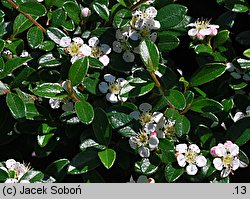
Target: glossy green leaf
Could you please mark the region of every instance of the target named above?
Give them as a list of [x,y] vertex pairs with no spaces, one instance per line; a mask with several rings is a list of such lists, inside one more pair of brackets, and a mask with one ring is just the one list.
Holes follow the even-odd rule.
[[89,66],[89,62],[87,57],[82,57],[74,62],[70,68],[69,73],[69,79],[71,82],[72,86],[74,86],[80,84],[83,80],[85,76],[87,73]]
[[37,135],[37,139],[39,146],[43,148],[44,147],[46,146],[54,135],[54,133],[50,133],[50,134],[41,135]]
[[183,110],[186,106],[186,101],[184,96],[180,91],[171,89],[171,90],[168,91],[165,95],[167,100],[176,108],[180,110]]
[[167,139],[160,139],[159,145],[158,146],[160,149],[162,154],[161,159],[163,163],[167,164],[172,163],[176,161],[175,152],[174,143]]
[[219,46],[224,44],[224,43],[230,39],[229,34],[231,33],[227,30],[221,30],[223,31],[219,31],[214,40],[214,46],[215,48]]
[[40,85],[39,85],[33,89],[31,87],[30,89],[34,94],[40,96],[40,97],[51,98],[63,98],[67,96],[68,95],[64,93],[64,89],[60,84],[56,83],[44,83]]
[[243,53],[243,55],[250,59],[250,48],[248,49],[246,49]]
[[156,19],[160,22],[161,26],[161,30],[167,30],[172,27],[175,26],[181,22],[185,16],[186,12],[187,14],[187,9],[185,6],[178,4],[169,4],[159,9],[158,12]]
[[94,111],[92,106],[89,102],[85,101],[80,101],[75,103],[75,108],[77,115],[82,123],[87,124],[87,125],[91,123],[93,121],[94,117]]
[[52,50],[55,46],[55,43],[51,41],[45,41],[41,43],[39,47],[39,49],[43,50],[47,52]]
[[57,28],[53,27],[49,27],[47,30],[47,36],[53,41],[57,44],[61,43],[60,42],[60,40],[62,37],[66,37],[67,36],[64,32]]
[[161,52],[168,52],[178,47],[180,43],[180,40],[175,36],[166,32],[159,32],[158,34],[158,38],[159,42],[158,47]]
[[103,165],[108,169],[110,169],[113,165],[116,159],[116,152],[112,149],[106,149],[103,151],[98,152],[98,155]]
[[194,73],[190,81],[190,86],[196,86],[201,85],[205,83],[209,82],[217,78],[223,74],[226,70],[226,66],[224,64],[216,63],[212,63],[204,65]]
[[21,177],[21,180],[27,180],[31,183],[38,182],[36,181],[40,181],[44,178],[44,174],[42,172],[38,171],[31,170],[27,172]]
[[64,24],[66,20],[66,16],[67,17],[65,12],[62,8],[58,8],[58,9],[52,11],[51,20],[51,26],[56,27],[58,27]]
[[68,166],[70,163],[71,162],[67,159],[61,159],[57,160],[52,163],[46,168],[44,172],[49,175],[54,177],[57,181],[58,182],[59,182],[66,176],[67,172]]
[[9,92],[10,93],[7,93],[6,101],[9,108],[14,118],[17,119],[24,118],[25,116],[25,107],[23,102],[17,94]]
[[110,20],[109,19],[109,11],[106,5],[96,2],[94,2],[92,6],[93,6],[93,8],[98,15],[103,19],[106,21]]
[[175,168],[171,165],[167,165],[165,168],[165,177],[168,182],[170,182],[170,183],[175,181],[182,176],[184,172],[184,168]]
[[4,167],[0,167],[0,182],[5,182],[6,179],[9,178],[9,175],[6,168]]
[[157,47],[151,40],[147,39],[147,40],[142,41],[140,45],[140,52],[141,58],[147,68],[150,72],[154,72],[154,71],[158,70],[159,61],[160,57],[158,48]]
[[4,40],[0,39],[0,54],[4,48],[5,44]]
[[78,4],[72,1],[66,1],[63,6],[63,7],[67,13],[70,18],[77,24],[80,22],[80,8]]
[[46,10],[45,6],[44,6],[41,4],[37,2],[28,2],[21,4],[19,7],[20,10],[29,14],[31,14],[37,16],[44,16],[46,14]]
[[196,99],[195,99],[192,104],[190,108],[192,110],[196,112],[204,113],[205,112],[219,112],[223,110],[223,105],[216,101],[211,99],[201,97]]
[[130,11],[126,9],[122,9],[120,10],[116,13],[114,17],[114,21],[113,22],[116,28],[121,28],[128,24],[129,24],[130,21],[132,17],[132,15],[131,11]]
[[30,47],[34,49],[39,47],[41,43],[42,43],[44,38],[42,30],[36,26],[34,27],[33,27],[30,29],[29,30],[27,34],[27,39],[28,43],[30,46]]
[[94,169],[100,165],[101,163],[98,156],[98,152],[96,151],[88,150],[79,153],[73,158],[68,169],[68,173],[71,174],[80,174],[85,173]]
[[143,158],[140,162],[136,162],[135,165],[135,171],[141,174],[146,175],[151,175],[155,173],[158,169],[158,166],[155,165],[150,162],[149,159],[145,158]]
[[182,115],[180,115],[176,121],[175,124],[176,134],[178,137],[182,137],[187,134],[189,133],[190,129],[190,122],[186,116]]
[[54,57],[56,56],[52,53],[48,53],[43,55],[39,58],[38,62],[41,68],[42,67],[53,67],[60,66],[61,64],[60,60],[58,59],[60,58]]
[[103,144],[107,146],[110,142],[112,134],[112,131],[111,126],[108,119],[106,114],[104,110],[100,108],[96,108],[98,109],[95,109],[95,116],[92,124],[92,128],[93,128],[95,136],[100,144]]
[[197,45],[196,45],[194,49],[196,53],[197,54],[201,54],[206,53],[211,54],[213,51],[213,49],[211,48],[212,47],[206,44],[199,44]]
[[[20,33],[24,31],[33,25],[33,23],[22,14],[21,13],[15,18],[13,26],[13,30],[14,34],[16,34]],[[40,17],[32,15],[30,16],[35,20],[36,20]]]

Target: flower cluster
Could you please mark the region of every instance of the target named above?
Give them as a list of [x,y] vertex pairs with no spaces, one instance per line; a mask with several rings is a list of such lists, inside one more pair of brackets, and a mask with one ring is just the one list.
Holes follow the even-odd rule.
[[155,42],[157,38],[157,34],[155,31],[159,29],[160,25],[159,21],[158,21],[154,19],[157,15],[157,10],[153,7],[149,7],[149,8],[142,10],[137,10],[132,13],[132,18],[129,24],[121,28],[116,31],[116,41],[113,42],[113,50],[117,53],[122,53],[123,51],[123,58],[125,62],[134,62],[135,57],[134,53],[139,53],[138,48],[138,46],[132,46],[130,40],[136,42],[145,38],[149,38],[153,41]]
[[221,171],[221,177],[227,177],[231,172],[233,175],[233,171],[237,170],[239,167],[243,168],[248,166],[246,163],[242,162],[239,158],[239,147],[235,144],[230,141],[227,141],[223,144],[220,143],[216,146],[212,147],[210,151],[211,155],[215,156],[213,163],[214,167],[218,170]]
[[200,150],[198,146],[196,144],[192,144],[188,146],[186,145],[188,144],[179,144],[177,145],[176,146],[176,151],[177,151],[176,155],[179,166],[184,167],[186,166],[186,171],[188,175],[194,175],[198,172],[198,168],[196,167],[202,167],[206,166],[207,162],[206,158],[202,155],[200,154]]
[[195,39],[202,40],[207,36],[213,36],[217,35],[219,26],[217,25],[209,24],[211,23],[207,20],[199,20],[199,19],[193,23],[188,24],[187,27],[193,27],[188,31],[188,35],[193,38]]
[[88,40],[88,44],[84,44],[84,42],[82,38],[78,37],[76,37],[72,39],[69,37],[62,37],[60,40],[59,46],[64,48],[65,52],[71,56],[71,62],[73,63],[78,59],[81,57],[88,56],[96,58],[105,66],[109,64],[109,58],[107,55],[111,52],[111,48],[106,44],[100,44],[100,42],[98,38],[97,37],[93,37]]
[[29,183],[29,181],[27,180],[23,180],[22,178],[26,172],[28,172],[30,169],[30,167],[20,163],[21,162],[18,162],[13,159],[10,159],[5,162],[5,167],[1,167],[1,169],[3,169],[9,173],[9,178],[4,182],[7,183],[19,183],[17,182],[24,183]]

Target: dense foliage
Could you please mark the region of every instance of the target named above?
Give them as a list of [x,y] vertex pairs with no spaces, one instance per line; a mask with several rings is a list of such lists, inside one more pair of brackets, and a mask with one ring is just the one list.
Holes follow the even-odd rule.
[[6,0],[0,0],[0,134],[0,182],[165,182],[249,182],[250,106],[249,84],[250,78],[250,6],[248,0],[210,0],[204,1],[164,0]]

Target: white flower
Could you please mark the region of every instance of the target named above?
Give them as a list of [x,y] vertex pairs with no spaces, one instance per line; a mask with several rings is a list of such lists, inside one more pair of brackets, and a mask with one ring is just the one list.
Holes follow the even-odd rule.
[[233,121],[236,122],[241,119],[247,117],[249,117],[250,115],[250,105],[246,107],[245,113],[241,112],[242,111],[237,111],[233,118]]
[[166,120],[165,117],[162,117],[156,125],[155,130],[156,131],[159,138],[165,138],[166,136],[169,137],[174,137],[175,135],[175,129],[174,124],[175,126],[175,121],[173,120]]
[[176,145],[176,151],[177,151],[176,155],[179,166],[184,167],[188,164],[186,168],[186,171],[188,175],[194,175],[198,172],[198,168],[196,167],[202,167],[206,166],[207,162],[206,158],[202,155],[200,155],[200,151],[199,147],[195,144],[193,144],[189,145],[189,147],[185,144],[180,144]]
[[216,169],[220,171],[221,171],[221,177],[226,177],[231,173],[240,167],[247,167],[248,165],[241,161],[240,161],[238,156],[239,154],[239,149],[238,145],[234,144],[230,141],[227,141],[223,144],[219,143],[218,145],[211,148],[210,153],[215,157],[213,161],[213,164]]
[[111,50],[110,46],[106,44],[101,44],[101,45],[99,44],[100,42],[98,38],[97,37],[93,37],[89,39],[88,43],[90,47],[91,51],[91,52],[90,56],[96,58],[98,58],[100,62],[102,62],[104,66],[106,66],[108,65],[110,60],[108,56],[109,53],[110,55]]
[[104,77],[105,82],[101,82],[99,85],[99,89],[101,93],[107,93],[106,95],[106,99],[112,103],[116,103],[120,101],[123,102],[125,102],[127,99],[127,97],[121,97],[120,94],[123,87],[127,82],[124,78],[117,78],[116,80],[116,77],[110,74],[105,74]]
[[13,159],[10,159],[5,162],[5,165],[7,169],[15,172],[14,180],[9,179],[5,180],[10,183],[11,182],[13,183],[19,180],[20,180],[20,179],[26,172],[30,170],[29,166],[24,166],[26,165],[19,163],[21,162],[18,162]]
[[18,180],[17,179],[9,178],[3,183],[18,183]]
[[[163,114],[159,112],[155,112],[151,113],[150,111],[152,110],[152,105],[151,105],[148,103],[143,103],[139,106],[139,110],[142,112],[136,111],[134,111],[129,114],[134,118],[134,119],[139,120],[142,125],[146,127],[145,128],[146,132],[151,132],[155,131],[155,125],[149,125],[145,126],[146,124],[150,124],[157,123],[163,118]],[[153,130],[150,130],[151,129]]]
[[204,36],[215,36],[217,34],[219,26],[217,25],[213,25],[208,22],[210,21],[204,20],[197,20],[196,22],[188,24],[187,26],[190,27],[195,27],[188,31],[188,35],[195,38],[195,37],[200,40],[202,40],[206,37]]
[[138,154],[142,157],[146,157],[145,158],[150,156],[150,151],[151,151],[158,147],[159,141],[155,132],[154,132],[150,134],[142,130],[135,136],[130,137],[129,142],[131,148],[137,150],[138,150]]

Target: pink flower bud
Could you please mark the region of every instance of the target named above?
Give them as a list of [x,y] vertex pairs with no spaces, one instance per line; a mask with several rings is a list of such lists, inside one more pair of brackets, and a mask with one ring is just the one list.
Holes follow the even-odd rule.
[[209,29],[211,30],[211,34],[209,34],[214,36],[217,35],[218,31],[216,28],[212,27]]
[[151,133],[151,136],[156,136],[157,138],[157,133],[155,131]]
[[204,35],[203,35],[199,33],[198,32],[196,36],[199,40],[203,40],[204,39]]
[[215,146],[211,148],[210,153],[212,155],[216,156],[217,154],[216,155],[216,150],[217,146]]
[[148,178],[148,183],[155,183],[155,180],[152,178]]
[[91,10],[88,8],[86,7],[82,9],[81,12],[84,18],[85,17],[89,17],[91,14]]

